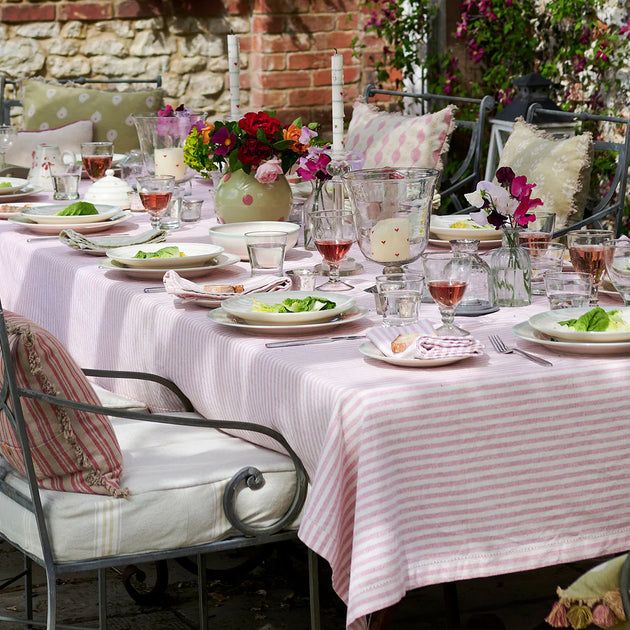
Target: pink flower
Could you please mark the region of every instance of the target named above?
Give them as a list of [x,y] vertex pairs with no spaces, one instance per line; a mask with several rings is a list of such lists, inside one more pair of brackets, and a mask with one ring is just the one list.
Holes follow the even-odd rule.
[[259,165],[256,170],[255,175],[256,180],[264,184],[274,183],[277,179],[278,175],[282,174],[283,172],[280,160],[276,156]]

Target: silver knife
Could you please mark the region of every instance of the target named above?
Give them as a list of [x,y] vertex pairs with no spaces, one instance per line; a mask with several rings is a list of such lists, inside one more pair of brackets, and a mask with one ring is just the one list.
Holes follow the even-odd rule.
[[294,346],[307,345],[313,344],[326,343],[343,340],[348,340],[361,339],[366,337],[366,335],[349,335],[345,336],[325,337],[320,338],[306,339],[286,341],[266,343],[265,346],[268,348],[274,348]]
[[158,286],[154,287],[150,287],[144,288],[144,292],[147,293],[165,292],[166,288],[163,286]]

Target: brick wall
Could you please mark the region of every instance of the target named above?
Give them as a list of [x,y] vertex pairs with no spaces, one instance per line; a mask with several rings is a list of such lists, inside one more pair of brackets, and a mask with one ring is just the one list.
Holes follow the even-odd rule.
[[[327,126],[331,118],[330,62],[335,50],[344,56],[346,115],[349,120],[353,100],[372,77],[364,63],[353,56],[352,39],[360,35],[361,17],[356,0],[13,0],[0,0],[0,72],[10,76],[45,76],[51,78],[96,77],[127,72],[129,76],[151,76],[158,72],[163,75],[168,101],[172,104],[183,102],[218,115],[229,112],[225,38],[230,31],[238,35],[241,48],[241,92],[244,111],[262,108],[274,109],[285,123],[301,115],[306,120],[318,120]],[[64,58],[58,40],[68,38],[68,49],[74,53]],[[17,42],[28,52],[11,55],[11,46]],[[100,37],[104,43],[97,56],[94,51]]]

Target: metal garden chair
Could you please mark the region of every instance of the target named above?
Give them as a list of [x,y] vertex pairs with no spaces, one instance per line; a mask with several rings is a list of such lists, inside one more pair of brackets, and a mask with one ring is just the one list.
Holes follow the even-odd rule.
[[[0,458],[0,537],[21,551],[25,558],[25,571],[10,582],[24,576],[27,620],[0,615],[0,621],[18,622],[28,626],[43,625],[49,630],[61,627],[86,628],[82,626],[62,626],[57,623],[57,577],[95,569],[98,574],[98,602],[99,630],[107,629],[107,598],[105,572],[107,567],[163,561],[172,558],[195,557],[198,575],[200,628],[205,630],[208,626],[205,553],[251,547],[295,538],[296,532],[291,526],[299,515],[307,493],[307,474],[300,460],[281,434],[272,429],[252,423],[210,420],[193,413],[156,414],[97,406],[22,387],[18,382],[5,314],[0,303],[0,346],[2,357],[0,368],[0,414],[6,415],[19,443],[26,473],[23,477]],[[177,548],[152,548],[132,538],[130,544],[137,544],[137,548],[125,554],[96,553],[68,561],[59,561],[56,553],[65,533],[59,534],[59,525],[63,526],[64,502],[69,500],[102,502],[127,502],[120,509],[132,504],[134,497],[117,499],[107,496],[43,490],[38,485],[24,415],[25,406],[34,401],[48,403],[54,407],[107,415],[137,429],[145,432],[159,427],[157,438],[171,427],[181,433],[187,427],[202,427],[207,440],[213,439],[209,432],[228,440],[235,455],[234,471],[222,494],[223,512],[232,527],[228,534],[196,544]],[[295,477],[290,489],[279,505],[280,516],[269,525],[243,519],[238,514],[237,501],[241,492],[248,499],[268,482],[265,472],[255,467],[248,458],[253,450],[264,450],[263,458],[278,457],[286,460],[288,477]],[[45,568],[47,583],[47,608],[46,621],[33,621],[32,584],[31,571],[33,562]],[[181,401],[189,412],[193,406],[175,384],[158,376],[141,373],[84,370],[85,375],[148,379],[168,387]],[[244,430],[272,437],[286,452],[284,456],[215,430],[228,427],[232,430]],[[309,570],[311,605],[311,629],[319,630],[318,592],[316,556],[309,551]],[[59,519],[56,531],[50,528],[53,518]],[[131,518],[142,519],[144,514],[131,512]],[[12,515],[19,515],[13,523],[6,522]],[[63,541],[63,546],[72,546],[75,541]],[[219,515],[208,513],[207,519],[216,519]],[[37,531],[30,537],[21,530]],[[218,453],[207,453],[208,458],[218,457]],[[163,519],[169,525],[169,514],[164,514]],[[57,503],[57,511],[53,512],[53,502]],[[205,506],[197,501],[196,509]],[[200,455],[205,463],[205,451]],[[57,531],[57,539],[50,534]]]

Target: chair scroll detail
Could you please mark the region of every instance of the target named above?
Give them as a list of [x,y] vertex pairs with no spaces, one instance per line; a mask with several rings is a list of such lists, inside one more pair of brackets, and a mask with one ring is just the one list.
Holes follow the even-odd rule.
[[363,95],[366,102],[377,95],[387,95],[402,98],[411,98],[419,102],[422,108],[422,113],[433,111],[437,105],[473,105],[476,111],[476,120],[470,120],[456,119],[456,128],[470,130],[470,138],[466,156],[455,172],[441,182],[439,191],[442,198],[450,200],[455,209],[453,213],[465,212],[470,207],[462,195],[474,190],[482,175],[482,152],[485,126],[489,113],[495,108],[495,99],[488,94],[481,99],[423,93],[408,92],[380,89],[371,84],[366,86]]
[[[200,617],[200,629],[207,630],[206,576],[204,553],[242,548],[295,538],[297,532],[288,528],[299,515],[307,495],[308,477],[302,462],[283,436],[271,428],[244,421],[223,421],[206,419],[196,414],[155,414],[117,408],[108,408],[25,388],[18,384],[5,315],[0,302],[0,347],[2,358],[2,384],[0,390],[0,411],[6,414],[17,438],[24,459],[25,477],[6,467],[0,458],[0,498],[4,495],[5,506],[12,502],[31,514],[39,540],[39,547],[25,537],[7,534],[7,530],[16,532],[6,520],[6,509],[0,513],[0,537],[21,551],[26,558],[25,580],[27,620],[1,615],[0,620],[32,624],[32,602],[30,564],[34,561],[46,570],[48,600],[46,622],[47,630],[57,630],[57,576],[96,569],[98,573],[99,630],[107,630],[105,568],[138,563],[150,563],[190,556],[197,556]],[[52,537],[49,525],[52,509],[44,507],[42,496],[53,493],[58,504],[76,497],[75,493],[39,489],[21,401],[35,400],[59,407],[144,423],[209,429],[225,429],[258,433],[274,439],[285,452],[286,456],[268,451],[243,440],[220,432],[221,439],[228,441],[242,463],[225,485],[222,501],[224,516],[236,532],[177,547],[156,544],[152,547],[134,539],[131,543],[135,548],[117,553],[109,551],[69,560],[59,560],[56,554],[60,541]],[[263,458],[289,458],[294,470],[286,468],[296,480],[285,493],[270,524],[258,526],[246,522],[237,514],[236,497],[244,487],[255,493],[265,485],[265,473],[258,467],[246,463],[253,451],[265,451]],[[309,550],[311,590],[311,629],[319,629],[319,613],[316,603],[317,590],[316,565]],[[131,372],[121,372],[122,378],[140,378],[171,385],[171,389],[187,408],[191,408],[190,402],[175,385],[158,376]],[[129,499],[117,499],[101,495],[83,495],[87,500],[125,502],[134,501],[133,493]],[[118,373],[107,370],[85,370],[86,374],[115,377]],[[186,493],[191,507],[200,509],[207,504]],[[221,515],[208,511],[207,520],[220,519]],[[212,463],[215,456],[209,452],[207,461]],[[282,460],[276,470],[286,470]]]
[[608,190],[599,202],[593,207],[586,207],[583,219],[554,233],[554,238],[585,226],[593,225],[599,229],[602,220],[607,219],[613,222],[616,237],[620,236],[621,232],[627,189],[628,172],[630,156],[630,119],[612,116],[591,114],[586,112],[570,112],[544,109],[539,103],[533,103],[527,111],[526,122],[535,124],[537,114],[546,114],[567,120],[584,121],[599,123],[607,123],[623,126],[623,140],[618,142],[595,140],[593,147],[595,151],[607,152],[617,155],[615,172]]

